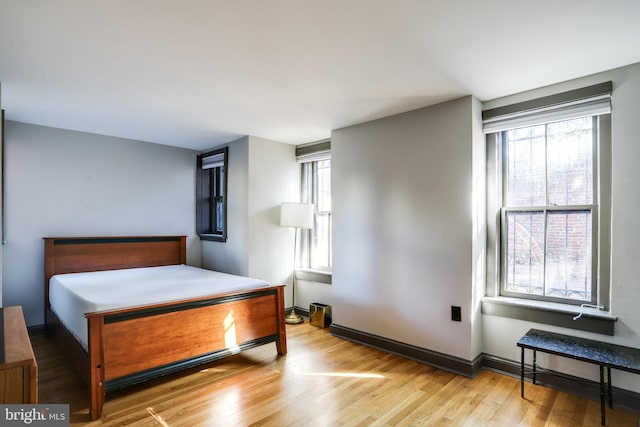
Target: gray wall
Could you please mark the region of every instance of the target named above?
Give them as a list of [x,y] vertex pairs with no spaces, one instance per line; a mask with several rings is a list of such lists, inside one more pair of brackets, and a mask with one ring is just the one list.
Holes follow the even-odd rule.
[[[474,125],[473,114],[480,115],[479,102],[470,96],[458,100],[335,131],[332,135],[332,197],[334,228],[333,239],[333,323],[469,360],[477,356],[481,346],[472,342],[472,319],[479,316],[479,300],[474,299],[473,288],[478,286],[473,273],[473,163]],[[451,322],[451,305],[462,307],[462,322]]]
[[[494,316],[483,316],[484,340],[484,352],[513,360],[518,360],[519,352],[513,343],[530,328],[535,327],[640,348],[640,286],[638,282],[638,245],[640,241],[640,222],[637,217],[640,206],[640,192],[637,187],[640,180],[640,168],[638,164],[640,157],[640,121],[638,117],[640,109],[640,63],[630,66],[508,97],[486,102],[483,108],[492,108],[611,80],[613,85],[611,124],[612,128],[612,192],[610,301],[612,312],[618,316],[613,337],[554,327]],[[596,380],[598,375],[592,365],[541,354],[538,361],[545,367]],[[614,386],[640,392],[638,377],[613,370]]]
[[5,130],[6,178],[6,244],[2,255],[4,285],[3,290],[3,306],[22,305],[28,326],[43,324],[43,236],[128,235],[159,235],[182,234],[188,236],[187,247],[188,264],[201,265],[200,241],[195,237],[195,172],[196,152],[154,144],[7,121]]
[[[279,227],[280,203],[287,201],[299,201],[300,185],[300,168],[296,162],[294,146],[253,136],[249,136],[229,143],[228,212],[228,237],[226,243],[202,241],[203,265],[207,268],[264,279],[271,283],[291,285],[292,281],[294,238],[293,229]],[[291,290],[286,293],[285,304],[288,308],[291,304]]]

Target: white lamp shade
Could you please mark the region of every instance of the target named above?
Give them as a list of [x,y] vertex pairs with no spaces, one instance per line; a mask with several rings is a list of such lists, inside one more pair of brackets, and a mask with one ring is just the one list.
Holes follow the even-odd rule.
[[281,204],[280,225],[284,227],[309,228],[313,227],[314,204],[285,202]]

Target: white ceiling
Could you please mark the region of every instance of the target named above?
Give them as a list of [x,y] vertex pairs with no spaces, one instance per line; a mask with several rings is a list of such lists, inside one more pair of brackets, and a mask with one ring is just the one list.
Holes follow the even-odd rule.
[[303,143],[328,137],[331,130],[471,94],[486,100],[618,67],[640,62],[640,0],[321,0],[103,0],[0,0],[0,77],[6,119],[203,150],[248,134],[289,143]]

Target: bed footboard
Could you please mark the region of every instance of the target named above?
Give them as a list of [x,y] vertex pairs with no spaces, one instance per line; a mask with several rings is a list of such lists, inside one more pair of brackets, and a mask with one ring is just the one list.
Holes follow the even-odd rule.
[[162,375],[221,358],[258,345],[275,342],[278,354],[283,355],[287,352],[284,305],[284,285],[134,308],[91,313],[87,314],[88,328],[88,352],[80,345],[52,311],[49,302],[49,279],[56,274],[181,264],[186,263],[186,236],[115,236],[111,237],[45,237],[45,310],[46,327],[64,347],[90,387],[90,416],[95,420],[101,416],[106,392]]
[[161,305],[135,310],[126,310],[89,314],[89,345],[91,401],[91,418],[95,419],[101,416],[105,393],[120,388],[156,377],[218,359],[267,343],[275,342],[279,354],[286,354],[286,338],[283,307],[283,286],[169,305]]

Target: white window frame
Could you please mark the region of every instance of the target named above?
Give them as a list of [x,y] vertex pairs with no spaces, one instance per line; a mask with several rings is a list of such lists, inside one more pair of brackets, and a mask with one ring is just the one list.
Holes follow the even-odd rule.
[[[482,301],[482,313],[507,317],[610,335],[614,334],[614,325],[617,318],[610,310],[610,250],[611,180],[611,109],[612,81],[483,111],[483,130],[486,135],[487,205],[487,255],[485,296]],[[597,245],[596,251],[597,261],[596,273],[593,277],[596,282],[595,303],[599,308],[582,307],[563,301],[538,300],[527,295],[523,298],[501,294],[502,256],[502,235],[501,224],[503,184],[502,177],[502,155],[499,134],[505,130],[549,122],[595,115],[599,116],[599,132],[597,148],[598,165],[594,172],[597,189],[594,198],[598,204],[597,227],[593,228],[593,243]],[[575,314],[584,312],[579,321],[574,321]]]
[[[598,171],[600,146],[600,116],[591,116],[592,124],[592,163],[593,172],[592,189],[593,199],[591,204],[585,205],[554,205],[548,202],[542,205],[534,206],[520,206],[516,207],[508,206],[507,197],[507,156],[505,131],[501,131],[496,135],[497,141],[497,149],[501,151],[500,156],[502,160],[501,174],[502,184],[501,229],[501,246],[500,295],[528,299],[557,302],[576,305],[597,303],[598,275],[598,266],[599,262],[598,251],[598,246],[599,211],[600,205],[598,201],[599,189],[599,175]],[[588,211],[591,216],[591,225],[592,235],[590,252],[591,256],[591,280],[588,299],[574,299],[566,297],[557,297],[514,291],[507,289],[507,273],[506,252],[508,247],[507,242],[507,233],[506,229],[508,222],[507,217],[509,213],[516,213],[539,212],[544,218],[544,233],[545,237],[548,219],[554,212],[583,212]],[[543,287],[546,288],[547,272],[543,272]],[[546,184],[548,188],[549,183],[547,174]],[[547,125],[554,122],[547,122],[542,125]],[[546,195],[548,201],[549,196],[548,191]],[[545,255],[546,259],[546,248],[544,248]],[[547,143],[545,135],[545,144]]]
[[[318,187],[317,166],[319,161],[331,161],[331,156],[330,139],[301,145],[296,147],[296,153],[297,159],[301,166],[301,201],[314,204],[314,228],[307,230],[301,230],[301,268],[305,270],[316,272],[326,275],[331,275],[332,259],[332,226],[331,211],[322,211],[318,210]],[[325,254],[328,260],[328,265],[320,265],[312,260],[313,252],[313,246],[317,231],[315,224],[318,224],[318,216],[326,216],[329,218],[328,249],[328,254]],[[330,283],[330,278],[315,278],[319,281]]]
[[[306,201],[314,204],[314,228],[309,230],[305,230],[307,235],[305,239],[305,249],[306,255],[305,260],[307,269],[331,272],[332,264],[332,219],[330,210],[320,210],[318,201],[319,195],[318,170],[319,162],[330,161],[330,157],[329,159],[315,160],[308,162],[302,163],[303,187],[303,194],[306,194]],[[314,261],[314,249],[313,251],[314,242],[318,237],[318,226],[320,217],[325,217],[328,224],[327,247],[327,253],[322,254],[322,258],[326,257],[327,261],[326,265]]]

